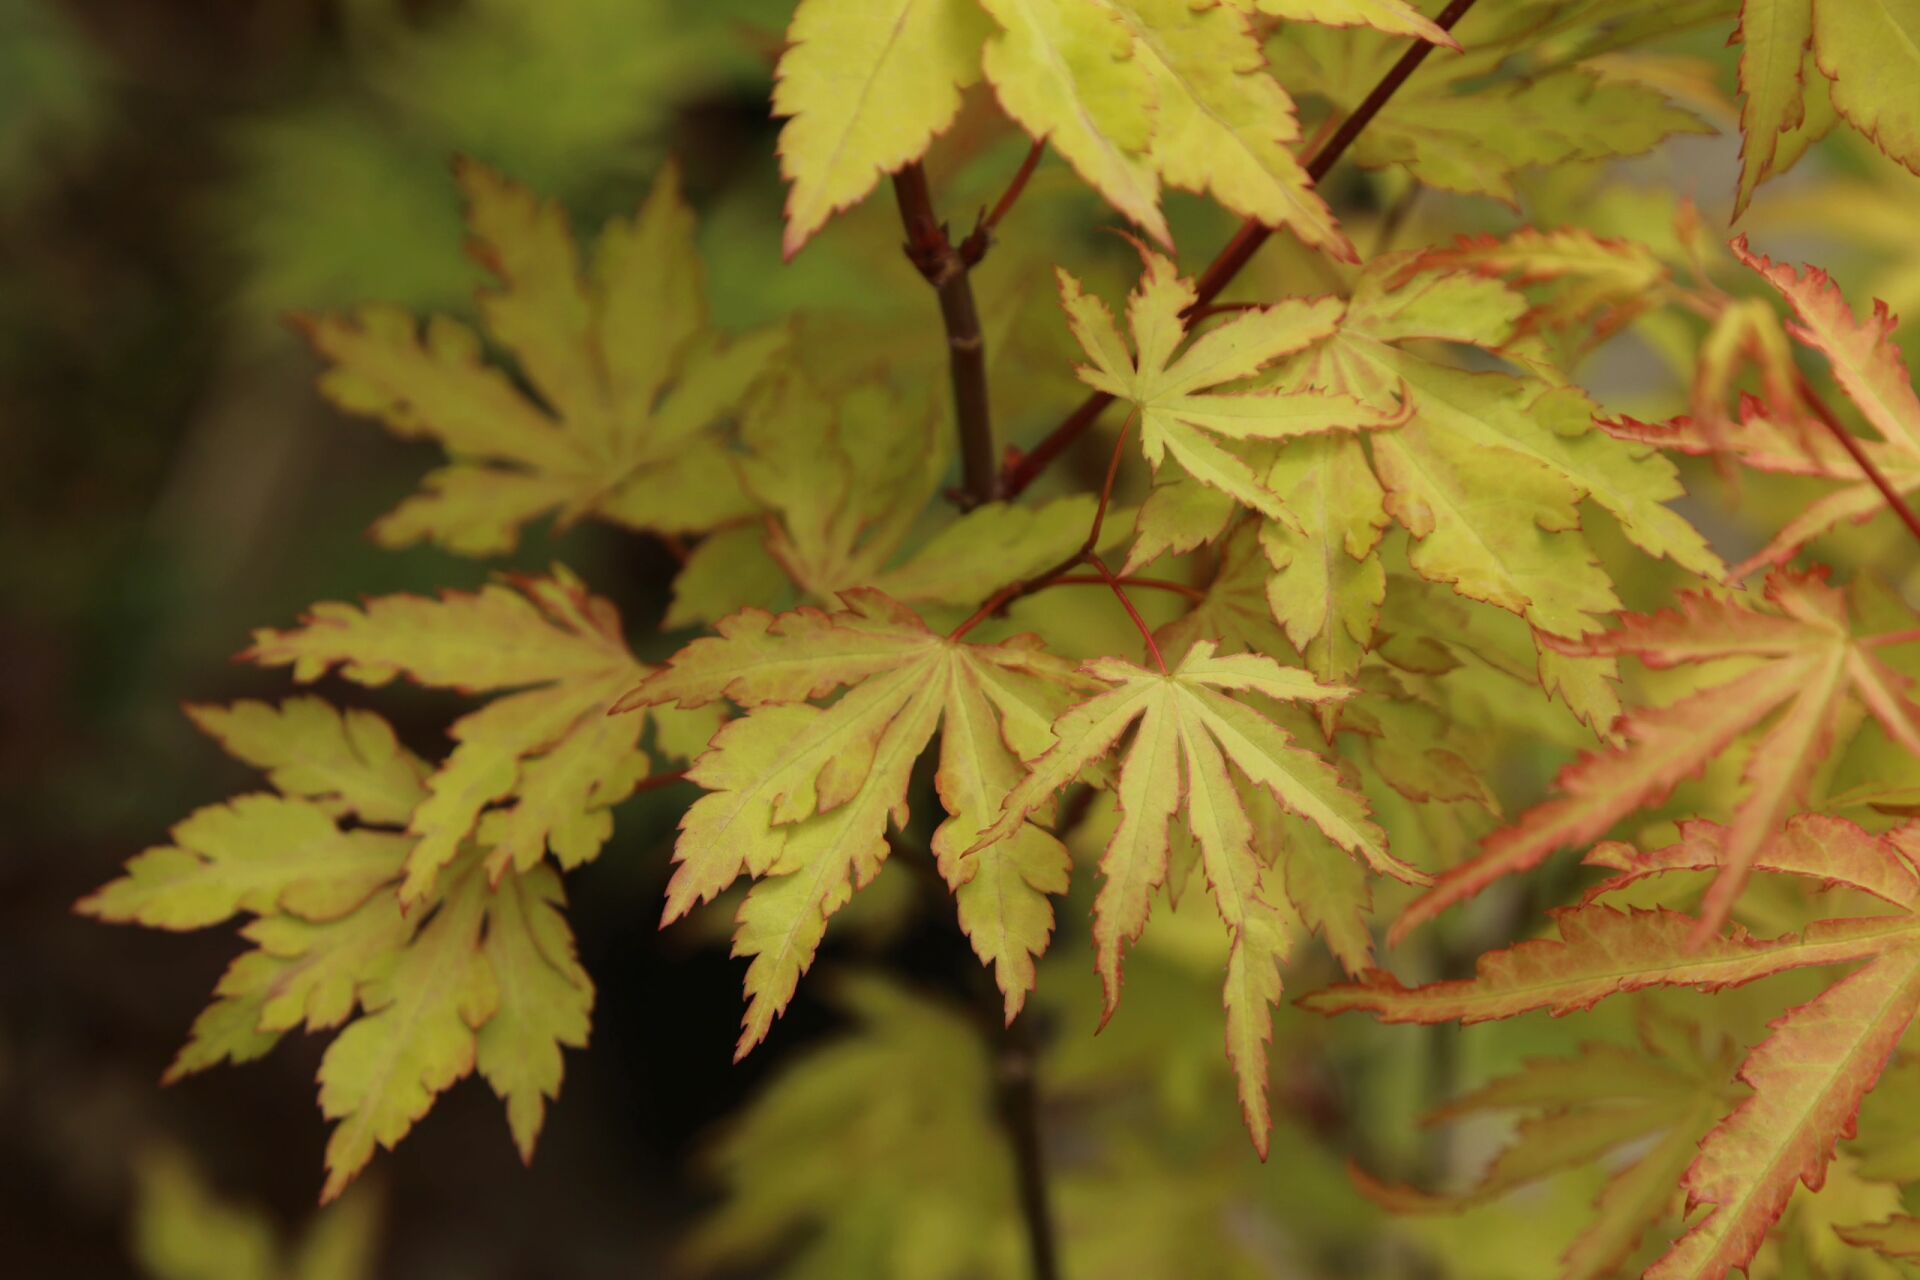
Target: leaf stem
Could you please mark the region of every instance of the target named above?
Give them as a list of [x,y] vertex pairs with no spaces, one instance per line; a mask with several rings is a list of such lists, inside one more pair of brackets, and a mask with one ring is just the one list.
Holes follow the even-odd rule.
[[[1189,585],[1165,579],[1130,576],[1121,576],[1116,579],[1123,586],[1159,590],[1179,594],[1195,604],[1203,603],[1206,599],[1206,591]],[[1053,579],[1047,586],[1070,585],[1104,585],[1107,580],[1095,574],[1082,575],[1066,574]]]
[[1799,397],[1837,440],[1864,474],[1879,491],[1886,503],[1905,525],[1916,540],[1920,540],[1920,518],[1900,493],[1870,459],[1857,438],[1840,423],[1830,407],[1806,378],[1802,376],[1797,379]]
[[1098,572],[1116,596],[1138,629],[1157,668],[1163,676],[1170,674],[1167,665],[1150,629],[1128,596],[1122,583],[1111,571],[1097,554],[1088,551],[1085,558]]
[[681,769],[669,773],[652,775],[638,782],[633,789],[632,794],[640,794],[667,787],[685,781],[689,770]]
[[915,160],[893,174],[893,184],[906,236],[905,250],[910,261],[936,292],[947,337],[956,426],[960,439],[963,482],[956,499],[965,510],[993,500],[997,481],[995,449],[988,396],[985,341],[969,279],[969,260],[951,244],[946,227],[937,220],[923,166]]
[[[1323,145],[1316,150],[1306,167],[1309,178],[1318,184],[1435,47],[1425,41],[1412,43],[1350,116],[1346,117]],[[1061,424],[1030,451],[1011,460],[998,479],[998,496],[1009,499],[1020,494],[1096,421],[1112,397],[1097,391],[1085,400]],[[1189,314],[1205,308],[1242,270],[1274,230],[1255,219],[1248,219],[1196,281],[1196,299]],[[1473,6],[1476,0],[1452,0],[1433,22],[1443,30],[1450,30]]]
[[1033,173],[1044,155],[1046,144],[1043,140],[1035,142],[1013,178],[991,211],[984,216],[959,247],[960,256],[970,266],[978,263],[984,256],[992,241],[992,233],[1017,203]]

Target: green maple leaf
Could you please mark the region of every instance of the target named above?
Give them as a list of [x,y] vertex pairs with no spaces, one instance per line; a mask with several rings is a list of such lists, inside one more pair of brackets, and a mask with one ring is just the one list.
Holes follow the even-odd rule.
[[[1182,0],[865,0],[854,3],[805,0],[796,10],[779,70],[774,112],[788,119],[780,143],[783,172],[790,182],[784,250],[790,258],[833,214],[864,199],[881,177],[917,160],[958,115],[961,91],[984,76],[1009,118],[1068,162],[1108,202],[1161,244],[1172,243],[1160,202],[1161,184],[1210,195],[1235,213],[1271,226],[1287,225],[1307,243],[1348,261],[1355,255],[1293,150],[1300,137],[1292,100],[1268,70],[1246,3],[1195,5]],[[1453,46],[1453,40],[1401,0],[1260,0],[1260,11],[1313,22],[1356,23]]]
[[[752,609],[721,622],[718,635],[694,641],[620,701],[615,710],[672,703],[695,709],[727,698],[747,711],[724,727],[686,775],[708,791],[684,815],[662,924],[715,897],[744,873],[756,879],[739,912],[734,954],[752,957],[745,982],[749,1001],[737,1050],[741,1057],[764,1038],[815,957],[829,919],[877,875],[890,853],[889,829],[905,826],[910,772],[938,729],[941,734],[936,787],[948,816],[932,837],[940,871],[956,895],[960,921],[983,962],[993,966],[1011,1021],[1034,983],[1033,958],[1044,951],[1054,922],[1048,897],[1065,891],[1070,859],[1058,840],[1031,823],[1000,824],[991,841],[976,839],[1020,777],[1020,760],[1043,752],[1051,741],[1048,725],[1076,681],[1070,664],[1046,654],[1030,636],[991,646],[956,642],[931,631],[912,611],[872,588],[843,592],[843,609],[830,614],[808,606],[779,616]],[[824,708],[810,702],[843,687],[845,694]]]
[[[1516,176],[1526,169],[1643,153],[1675,134],[1708,132],[1693,115],[1671,104],[1659,90],[1586,66],[1583,54],[1602,52],[1612,14],[1582,3],[1531,5],[1525,13],[1499,10],[1470,12],[1453,32],[1466,52],[1454,57],[1428,59],[1381,110],[1354,145],[1354,160],[1366,167],[1402,166],[1424,186],[1455,192],[1487,195],[1517,205]],[[1323,97],[1342,115],[1352,111],[1400,53],[1394,44],[1367,30],[1340,30],[1303,23],[1283,23],[1268,49],[1276,75],[1297,94]]]
[[1264,1157],[1270,1125],[1266,1091],[1267,1010],[1281,995],[1279,968],[1290,943],[1291,906],[1254,851],[1254,827],[1236,784],[1234,772],[1373,869],[1419,884],[1427,877],[1388,854],[1384,835],[1369,819],[1365,801],[1345,788],[1333,766],[1294,745],[1288,733],[1253,705],[1230,694],[1315,702],[1345,697],[1349,693],[1256,654],[1217,656],[1211,642],[1196,643],[1173,673],[1149,671],[1116,658],[1095,659],[1081,669],[1108,688],[1064,712],[1052,725],[1058,743],[1030,763],[1030,771],[1008,795],[1003,813],[979,837],[978,849],[1008,837],[1134,730],[1120,765],[1116,796],[1122,817],[1101,861],[1103,884],[1095,903],[1094,938],[1108,1017],[1119,1004],[1123,950],[1145,928],[1153,894],[1169,881],[1169,826],[1179,814],[1192,834],[1216,905],[1233,936],[1226,981],[1229,1056],[1234,1064],[1249,1131]]
[[240,931],[252,946],[231,963],[166,1076],[170,1081],[217,1064],[258,1059],[292,1029],[341,1029],[321,1059],[321,1111],[338,1123],[328,1144],[325,1200],[336,1198],[380,1147],[394,1147],[443,1091],[478,1067],[505,1103],[516,1145],[530,1159],[547,1101],[560,1090],[562,1047],[584,1046],[594,989],[575,958],[557,874],[550,865],[490,876],[488,851],[470,844],[401,911],[402,892],[420,838],[393,828],[431,800],[419,762],[396,745],[390,726],[369,712],[340,713],[317,699],[300,698],[275,707],[253,702],[193,709],[194,719],[238,756],[267,770],[278,794],[251,794],[199,811],[174,829],[174,843],[130,859],[124,876],[79,902],[78,910],[101,919],[169,928],[200,928],[243,914],[253,917]]
[[[437,600],[402,595],[376,598],[358,607],[341,603],[317,604],[297,630],[259,630],[247,657],[266,666],[291,665],[295,679],[311,682],[334,668],[360,685],[379,686],[402,674],[420,684],[470,692],[513,691],[455,722],[449,731],[459,745],[425,781],[427,797],[412,809],[406,830],[418,839],[408,856],[402,902],[420,901],[469,838],[490,847],[489,870],[497,878],[509,865],[525,872],[549,852],[568,868],[595,857],[611,832],[610,807],[630,794],[652,769],[642,744],[643,717],[606,717],[606,708],[646,672],[628,650],[616,612],[558,567],[549,578],[516,578],[472,593],[446,592]],[[699,740],[716,726],[708,716],[676,741]],[[681,717],[668,713],[662,731]]]
[[478,299],[491,336],[511,352],[536,395],[524,394],[503,370],[485,363],[480,338],[455,319],[434,316],[422,330],[411,316],[394,308],[368,307],[354,314],[304,317],[299,326],[330,367],[321,377],[322,392],[345,411],[378,418],[399,436],[431,438],[446,447],[452,464],[427,476],[426,492],[408,500],[374,527],[375,537],[389,547],[430,539],[462,554],[485,555],[511,550],[526,522],[553,511],[565,522],[592,515],[635,529],[669,533],[700,532],[753,511],[729,464],[727,441],[715,429],[785,346],[786,334],[770,328],[729,341],[710,327],[690,214],[669,168],[634,219],[612,221],[597,243],[591,275],[584,272],[563,210],[470,161],[458,170],[469,200],[470,246],[499,282]]
[[1338,299],[1293,299],[1243,312],[1188,342],[1183,314],[1198,301],[1194,286],[1163,256],[1142,248],[1144,272],[1127,305],[1133,350],[1129,351],[1104,303],[1084,292],[1075,277],[1060,271],[1063,304],[1075,335],[1092,363],[1078,371],[1087,384],[1136,407],[1142,452],[1157,471],[1169,454],[1191,477],[1276,520],[1289,520],[1282,498],[1229,446],[1235,442],[1276,440],[1319,433],[1383,428],[1400,420],[1396,413],[1371,407],[1344,393],[1219,390],[1250,378],[1272,363],[1332,333],[1343,306]]
[[[914,547],[948,465],[950,435],[935,413],[913,407],[893,390],[867,380],[831,395],[797,373],[769,380],[749,402],[740,432],[749,451],[736,461],[749,492],[768,509],[758,547],[804,596],[830,605],[842,590],[871,586],[910,606],[973,606],[1003,585],[1037,574],[1079,549],[1097,506],[1092,496],[1074,495],[1033,508],[988,502],[951,520]],[[703,574],[734,575],[746,550],[730,539],[691,562]]]

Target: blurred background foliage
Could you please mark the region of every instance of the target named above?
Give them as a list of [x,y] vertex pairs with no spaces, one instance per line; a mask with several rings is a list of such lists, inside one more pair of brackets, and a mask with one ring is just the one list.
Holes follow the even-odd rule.
[[[9,1274],[206,1280],[658,1275],[677,1267],[824,1277],[1019,1275],[1021,1249],[987,1062],[948,936],[920,925],[911,873],[893,870],[836,925],[824,982],[807,985],[768,1049],[730,1068],[738,973],[717,945],[726,917],[662,936],[652,927],[681,795],[656,791],[623,808],[615,845],[571,880],[572,920],[600,994],[592,1049],[568,1056],[566,1088],[530,1173],[515,1161],[493,1101],[476,1084],[457,1089],[352,1199],[312,1217],[323,1125],[308,1103],[317,1045],[159,1090],[154,1083],[230,952],[223,940],[105,929],[72,918],[67,905],[180,816],[247,781],[178,715],[177,703],[279,694],[279,678],[226,663],[254,625],[285,623],[312,600],[477,584],[488,568],[429,549],[379,553],[362,531],[415,484],[431,453],[337,419],[311,390],[312,364],[279,323],[283,312],[377,300],[464,313],[479,273],[464,255],[450,157],[469,154],[564,200],[583,228],[631,207],[672,155],[698,208],[717,320],[732,329],[795,315],[810,363],[828,376],[881,364],[901,386],[941,386],[933,305],[900,256],[890,201],[876,197],[783,266],[769,73],[791,5],[774,0],[0,0],[0,812],[0,1237]],[[1388,1176],[1469,1181],[1512,1124],[1499,1116],[1422,1132],[1418,1112],[1527,1058],[1637,1034],[1633,1009],[1426,1033],[1282,1012],[1274,1033],[1282,1127],[1266,1167],[1249,1152],[1220,1059],[1214,932],[1158,924],[1133,963],[1121,1016],[1095,1041],[1083,874],[1040,982],[1041,1067],[1062,1229],[1076,1276],[1431,1276],[1534,1280],[1577,1228],[1595,1180],[1565,1177],[1460,1216],[1387,1222],[1349,1183],[1346,1156]],[[1658,80],[1716,130],[1636,160],[1522,175],[1522,206],[1410,192],[1395,172],[1341,171],[1329,192],[1362,249],[1558,221],[1640,239],[1682,262],[1693,234],[1719,239],[1734,176],[1730,60],[1719,21],[1617,61],[1617,74]],[[1131,255],[1069,170],[1049,159],[980,275],[1006,438],[1033,440],[1075,396],[1047,265],[1060,260],[1114,296]],[[1762,196],[1749,223],[1770,248],[1830,264],[1847,290],[1920,314],[1919,183],[1845,135]],[[673,557],[651,541],[587,528],[528,538],[515,562],[566,561],[621,605],[641,656],[659,656]],[[1590,363],[1588,381],[1612,409],[1654,417],[1684,410],[1698,324],[1656,312]],[[963,230],[1025,151],[977,95],[930,162],[942,207]],[[1701,469],[1688,513],[1731,555],[1756,547],[1809,486],[1760,476],[1732,494]],[[1529,918],[1527,900],[1493,896],[1431,934],[1407,971],[1436,977]],[[1243,279],[1247,295],[1321,291],[1340,282],[1290,244],[1276,244]],[[1077,592],[1027,601],[1088,650],[1124,647],[1125,633]],[[1749,1042],[1803,975],[1717,998],[1711,1025]],[[396,688],[378,701],[416,747],[435,754],[453,700]],[[1841,1170],[1795,1212],[1856,1221],[1883,1215],[1885,1190]],[[1826,558],[1901,574],[1891,521],[1828,539]],[[1169,203],[1189,268],[1224,238],[1225,215],[1195,199]],[[1837,1277],[1814,1232],[1766,1257],[1759,1275]],[[1537,788],[1572,742],[1500,764],[1505,777]],[[1287,980],[1306,991],[1336,975],[1316,943]],[[1108,453],[1096,439],[1050,484],[1082,485]],[[1075,842],[1084,864],[1108,815],[1095,811]],[[1626,581],[1631,604],[1665,584]],[[1647,1000],[1685,1018],[1697,1001]]]

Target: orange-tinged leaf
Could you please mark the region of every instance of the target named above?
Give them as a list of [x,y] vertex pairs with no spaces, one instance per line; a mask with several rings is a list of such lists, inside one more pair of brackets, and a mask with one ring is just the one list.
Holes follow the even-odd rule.
[[1883,303],[1876,303],[1870,321],[1859,320],[1827,273],[1811,266],[1802,272],[1750,251],[1743,236],[1733,243],[1734,254],[1771,284],[1792,305],[1800,321],[1790,329],[1796,338],[1822,352],[1830,360],[1836,380],[1884,439],[1911,457],[1920,457],[1920,399],[1898,347],[1891,340],[1897,321]]
[[1407,988],[1389,973],[1374,971],[1358,984],[1330,988],[1303,999],[1302,1005],[1326,1013],[1368,1011],[1388,1022],[1481,1022],[1543,1009],[1558,1015],[1586,1009],[1609,996],[1656,987],[1684,986],[1711,992],[1793,969],[1866,959],[1915,938],[1920,923],[1902,916],[1818,924],[1803,935],[1760,940],[1738,929],[1694,944],[1694,919],[1665,909],[1623,912],[1598,903],[1553,911],[1558,938],[1526,941],[1481,957],[1474,978]]
[[1680,781],[1697,774],[1731,743],[1780,712],[1749,758],[1722,871],[1699,928],[1703,937],[1725,920],[1754,860],[1793,813],[1808,773],[1818,764],[1843,702],[1858,701],[1897,741],[1911,740],[1920,716],[1907,694],[1907,684],[1851,635],[1845,600],[1819,576],[1776,573],[1767,581],[1768,610],[1700,593],[1683,593],[1675,609],[1651,615],[1623,615],[1620,630],[1554,647],[1591,655],[1635,655],[1654,668],[1740,656],[1764,659],[1760,664],[1665,706],[1630,710],[1614,728],[1622,746],[1584,756],[1563,770],[1556,784],[1560,793],[1486,840],[1479,856],[1449,871],[1395,923],[1396,938],[1505,876],[1535,865],[1559,849],[1594,842],[1637,810],[1661,802]]
[[1859,1107],[1920,1008],[1920,947],[1908,945],[1892,951],[1834,985],[1810,1003],[1791,1010],[1772,1023],[1773,1035],[1756,1047],[1738,1073],[1755,1091],[1706,1137],[1685,1181],[1690,1204],[1711,1208],[1646,1274],[1650,1280],[1717,1280],[1750,1262],[1799,1183],[1818,1191],[1837,1142],[1853,1135]]

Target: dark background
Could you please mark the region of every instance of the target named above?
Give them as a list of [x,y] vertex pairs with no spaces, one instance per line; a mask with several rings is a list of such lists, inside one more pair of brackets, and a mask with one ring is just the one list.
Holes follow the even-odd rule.
[[[179,713],[179,702],[283,695],[284,677],[231,664],[253,625],[285,625],[311,600],[479,582],[486,569],[431,553],[381,553],[360,533],[430,466],[433,454],[336,417],[310,389],[315,365],[274,320],[282,306],[373,297],[459,308],[465,264],[398,271],[457,244],[457,205],[435,151],[447,140],[487,157],[489,136],[448,138],[436,104],[396,98],[394,49],[435,51],[489,17],[486,5],[170,0],[0,1],[0,719],[0,1230],[10,1275],[134,1275],[127,1243],[136,1160],[157,1142],[182,1148],[221,1194],[258,1203],[294,1232],[313,1209],[325,1136],[312,1082],[324,1039],[293,1036],[260,1064],[220,1069],[162,1090],[156,1082],[238,943],[227,929],[180,935],[98,925],[69,907],[194,808],[255,784]],[[829,1018],[804,996],[768,1049],[733,1068],[739,973],[721,950],[654,929],[677,796],[670,790],[624,808],[614,844],[570,882],[572,924],[599,991],[591,1052],[572,1054],[532,1172],[519,1166],[498,1102],[478,1079],[455,1087],[399,1149],[373,1165],[388,1204],[380,1273],[413,1277],[651,1274],[708,1190],[688,1166],[698,1140]],[[563,151],[546,180],[578,208],[632,207],[664,149],[686,156],[696,203],[770,179],[766,84],[753,4],[703,6],[707,34],[743,49],[722,82],[679,85],[566,152],[536,136],[500,139],[499,153]],[[636,634],[659,619],[672,560],[644,539],[587,531],[568,535],[566,558],[619,604]],[[376,703],[417,750],[438,755],[456,699],[385,689]],[[330,680],[317,691],[347,705],[372,705],[365,690]],[[403,198],[377,180],[384,166],[421,189]],[[519,559],[543,566],[555,550],[535,536]],[[338,181],[338,172],[374,173],[362,188]]]

